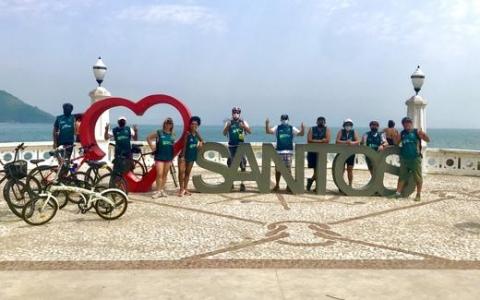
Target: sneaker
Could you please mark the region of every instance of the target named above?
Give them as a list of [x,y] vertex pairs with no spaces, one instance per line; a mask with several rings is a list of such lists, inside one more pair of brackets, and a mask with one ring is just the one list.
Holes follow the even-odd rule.
[[246,191],[246,188],[244,184],[242,182],[240,185],[240,192],[242,192]]
[[414,201],[418,201],[417,202],[421,201],[421,197],[420,194],[417,194],[415,198],[414,197]]
[[162,190],[160,193],[160,197],[168,197],[167,193],[166,192]]
[[392,199],[398,199],[402,197],[401,195],[402,194],[397,192],[393,194],[388,196],[387,198]]
[[307,180],[307,184],[306,187],[307,191],[310,191],[313,184],[313,180],[312,178],[308,178]]
[[151,199],[157,199],[161,197],[161,195],[159,191],[157,191],[153,193],[151,197],[153,198]]

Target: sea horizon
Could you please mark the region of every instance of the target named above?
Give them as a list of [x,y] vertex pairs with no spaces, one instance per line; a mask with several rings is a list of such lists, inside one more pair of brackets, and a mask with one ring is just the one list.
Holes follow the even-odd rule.
[[[427,128],[427,132],[430,136],[431,142],[427,145],[432,148],[461,149],[480,150],[480,129],[470,128]],[[45,123],[0,123],[0,142],[30,142],[51,141],[53,124]],[[200,132],[206,141],[217,142],[225,142],[226,138],[222,133],[223,125],[201,125]],[[264,130],[264,125],[252,125],[253,134],[247,135],[246,142],[274,142],[275,138],[273,135],[267,135]],[[159,124],[137,124],[139,128],[139,140],[145,140],[147,135],[159,128]],[[340,128],[336,126],[331,126],[332,133],[331,142],[334,142],[335,135]],[[368,127],[355,127],[360,136],[369,130]],[[295,143],[306,143],[306,133],[304,137],[295,137]],[[179,134],[184,128],[180,125],[176,125],[175,130],[178,139]]]

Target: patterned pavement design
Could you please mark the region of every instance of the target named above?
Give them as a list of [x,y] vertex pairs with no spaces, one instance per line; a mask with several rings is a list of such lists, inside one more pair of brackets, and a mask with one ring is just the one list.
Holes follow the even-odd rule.
[[[152,200],[149,194],[131,195],[131,202],[125,215],[118,220],[108,222],[101,219],[94,213],[80,214],[72,203],[60,212],[47,226],[31,227],[11,214],[3,201],[0,205],[0,270],[84,270],[203,268],[322,268],[419,269],[480,269],[480,178],[436,175],[428,175],[425,179],[425,190],[421,202],[415,202],[411,199],[395,200],[378,197],[346,197],[338,193],[330,177],[327,181],[329,193],[323,197],[310,193],[302,195],[254,193],[255,185],[248,183],[246,193],[212,194],[194,194],[189,197],[177,198],[172,185],[169,197]],[[355,171],[357,181],[366,182],[368,172]],[[387,184],[394,187],[394,178],[389,178]],[[212,174],[210,181],[221,180]]]

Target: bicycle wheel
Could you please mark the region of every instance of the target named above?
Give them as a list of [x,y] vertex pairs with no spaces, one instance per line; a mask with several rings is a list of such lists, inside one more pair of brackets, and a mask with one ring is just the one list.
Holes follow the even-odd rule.
[[117,175],[113,175],[113,173],[108,173],[110,174],[105,174],[101,176],[95,188],[96,191],[102,191],[108,188],[116,188],[122,191],[127,194],[128,194],[128,188],[126,180],[122,177]]
[[142,163],[141,161],[137,160],[133,160],[133,166],[132,171],[135,175],[139,177],[143,177],[146,173],[146,168]]
[[[69,175],[66,179],[62,180],[62,183],[69,186],[74,186],[82,188],[89,189],[91,188],[91,185],[90,180],[88,176],[85,172],[77,172]],[[70,202],[77,204],[84,200],[80,192],[70,192],[67,197]]]
[[33,193],[28,189],[27,185],[22,181],[13,179],[8,181],[3,190],[3,195],[11,211],[16,215],[21,218],[22,216],[22,210],[26,203],[31,200]]
[[40,195],[36,195],[36,197],[28,202],[23,208],[22,213],[22,217],[25,222],[31,225],[37,226],[38,225],[42,225],[50,221],[56,214],[58,210],[58,205],[56,201],[50,196],[50,197],[46,194],[42,194]]
[[29,187],[32,192],[36,194],[40,194],[44,190],[46,186],[54,181],[57,176],[58,166],[50,166],[44,165],[46,166],[39,166],[33,169],[28,173],[26,181],[26,185]]
[[99,199],[95,202],[95,209],[98,215],[102,218],[108,220],[113,220],[118,218],[122,216],[125,212],[127,208],[128,204],[128,199],[126,195],[120,191],[112,189],[113,190],[108,190],[101,193],[101,195],[107,198],[113,202],[113,205],[103,200]]
[[85,172],[89,180],[89,183],[91,187],[96,186],[100,178],[103,174],[107,174],[112,172],[112,168],[106,165],[104,166],[99,168],[97,167],[89,167],[86,172]]
[[172,177],[175,187],[178,187],[178,178],[177,178],[175,166],[172,163],[170,166],[170,173]]
[[64,208],[68,203],[69,201],[69,197],[68,192],[64,191],[56,191],[51,194],[57,199],[57,200],[59,208],[60,209]]

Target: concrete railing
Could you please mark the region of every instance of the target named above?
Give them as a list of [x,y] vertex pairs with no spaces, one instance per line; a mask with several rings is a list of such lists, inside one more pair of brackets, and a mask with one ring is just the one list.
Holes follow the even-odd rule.
[[[445,149],[427,148],[424,152],[424,169],[426,173],[435,174],[467,175],[480,176],[480,151],[455,149]],[[26,150],[19,152],[19,159],[23,159],[29,162],[33,159],[47,159],[41,164],[51,164],[55,161],[50,157],[49,152],[52,148],[52,142],[25,142]],[[14,149],[20,143],[0,143],[0,160],[4,163],[12,161],[14,157]],[[262,143],[251,143],[255,155],[259,164],[261,164],[262,155],[261,151]],[[226,158],[221,158],[218,153],[209,151],[205,154],[208,159],[226,164]],[[366,163],[363,155],[357,155],[355,169],[367,169]],[[399,165],[398,157],[392,156],[388,158],[388,163],[395,165]],[[109,162],[113,159],[113,147],[109,147],[109,151],[105,160]],[[328,167],[331,167],[335,154],[328,154]],[[147,165],[153,165],[153,159],[150,155],[145,157]],[[142,146],[144,152],[148,152],[147,146],[145,142],[136,142]],[[79,156],[79,144],[74,150],[74,156]],[[29,163],[29,168],[33,167],[33,164]]]

